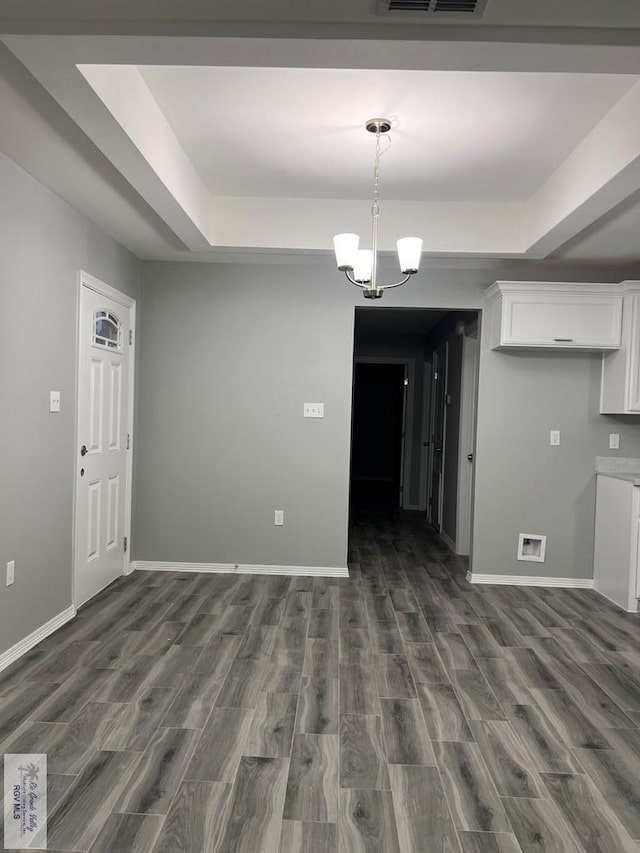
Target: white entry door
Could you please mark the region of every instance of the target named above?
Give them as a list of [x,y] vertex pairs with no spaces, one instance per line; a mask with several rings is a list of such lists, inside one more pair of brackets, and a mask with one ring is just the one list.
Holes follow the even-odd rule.
[[83,274],[80,288],[77,446],[75,560],[75,604],[78,608],[124,572],[130,511],[129,420],[129,395],[131,347],[132,300]]

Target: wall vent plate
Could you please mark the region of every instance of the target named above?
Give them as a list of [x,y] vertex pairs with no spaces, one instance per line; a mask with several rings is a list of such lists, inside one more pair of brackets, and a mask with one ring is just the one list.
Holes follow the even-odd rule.
[[544,562],[546,549],[546,536],[542,535],[521,533],[519,536],[517,558],[520,561],[525,561]]
[[488,0],[378,0],[378,16],[404,18],[411,17],[423,20],[435,21],[441,19],[461,19],[480,18],[484,13]]

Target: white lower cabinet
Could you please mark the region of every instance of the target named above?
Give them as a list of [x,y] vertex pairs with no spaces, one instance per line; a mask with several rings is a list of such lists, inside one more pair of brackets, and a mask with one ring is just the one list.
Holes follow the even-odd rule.
[[621,347],[617,352],[603,355],[600,409],[601,414],[640,414],[640,281],[624,282],[621,286],[623,294],[623,315]]
[[594,552],[594,588],[626,611],[637,612],[640,595],[640,475],[623,475],[597,474]]
[[620,346],[622,325],[622,294],[619,284],[584,284],[553,282],[499,282],[494,283],[487,291],[491,328],[491,347],[495,349],[540,348],[557,350],[570,349],[586,351],[593,350],[597,351],[615,349]]

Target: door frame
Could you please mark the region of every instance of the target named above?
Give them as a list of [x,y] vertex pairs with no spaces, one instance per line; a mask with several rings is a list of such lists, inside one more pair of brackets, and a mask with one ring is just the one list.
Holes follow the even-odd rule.
[[[438,496],[438,521],[437,530],[440,536],[443,536],[442,519],[444,484],[444,474],[446,447],[447,406],[449,354],[449,340],[444,340],[432,353],[430,364],[430,376],[431,380],[429,430],[429,455],[426,514],[428,522],[435,528],[432,520],[431,511],[433,504],[433,473],[435,465],[435,444],[433,438],[436,420],[436,395],[434,371],[434,362],[439,351],[444,349],[444,378],[442,436],[441,469]],[[437,370],[441,370],[440,364]]]
[[[458,474],[455,553],[462,555],[469,555],[471,550],[473,499],[475,466],[476,421],[478,388],[478,374],[480,350],[479,324],[475,322],[465,329],[462,344],[461,390],[458,459]],[[469,464],[465,464],[468,452],[473,454],[473,459]]]
[[419,511],[426,514],[428,509],[428,498],[429,494],[428,481],[430,465],[430,453],[431,447],[430,434],[432,375],[432,358],[425,358],[423,365],[423,374],[421,436],[422,442],[420,454],[420,470]]
[[72,564],[73,568],[72,597],[74,612],[77,608],[77,551],[78,533],[77,529],[78,475],[81,460],[78,451],[80,439],[79,430],[81,331],[81,321],[82,287],[87,288],[123,306],[129,310],[131,337],[129,349],[128,389],[127,396],[127,432],[130,438],[126,461],[126,472],[124,522],[123,534],[127,539],[127,548],[124,554],[123,574],[130,574],[132,570],[131,549],[133,462],[134,430],[134,398],[136,331],[136,300],[102,281],[84,270],[79,270],[76,304],[75,398],[74,457],[72,548]]
[[[415,357],[369,356],[355,356],[354,365],[359,363],[382,364],[399,364],[405,366],[405,375],[409,382],[406,388],[404,411],[404,431],[402,439],[401,458],[401,481],[403,485],[401,509],[413,510],[419,508],[409,503],[409,490],[407,486],[410,482],[412,467],[412,456],[413,424],[415,400],[415,385],[416,361]],[[353,402],[351,418],[353,423]]]

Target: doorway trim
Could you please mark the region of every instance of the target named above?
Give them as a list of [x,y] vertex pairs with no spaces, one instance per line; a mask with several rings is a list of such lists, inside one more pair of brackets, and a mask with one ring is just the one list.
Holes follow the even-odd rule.
[[430,357],[424,359],[423,366],[422,412],[421,431],[420,468],[419,511],[425,513],[425,518],[428,510],[428,503],[429,491],[428,482],[430,465],[431,435],[431,403],[432,381],[432,361]]
[[[478,375],[480,342],[478,323],[471,324],[463,335],[460,418],[458,460],[457,506],[455,552],[461,555],[469,555],[471,550],[473,501],[475,470],[476,419],[478,387]],[[472,460],[466,465],[468,452],[472,454]]]
[[72,599],[74,610],[77,610],[77,528],[77,508],[78,499],[77,486],[80,461],[77,450],[79,443],[80,373],[81,339],[81,307],[83,286],[127,308],[130,313],[131,342],[129,349],[127,432],[130,437],[129,448],[126,458],[126,476],[124,522],[124,534],[127,538],[128,546],[124,554],[123,575],[130,574],[133,570],[131,557],[132,496],[133,474],[134,421],[134,397],[136,333],[136,300],[102,281],[84,270],[79,270],[76,307],[75,399],[73,519],[72,532],[72,563],[73,567],[72,584]]
[[[404,433],[402,441],[402,475],[403,479],[402,504],[402,509],[409,510],[417,510],[418,506],[409,503],[409,490],[406,486],[410,483],[412,467],[413,417],[414,417],[416,361],[415,357],[369,356],[355,356],[354,365],[359,363],[380,364],[404,364],[408,381],[405,411]],[[352,420],[353,418],[353,404],[352,406]]]
[[[437,348],[433,350],[430,362],[430,394],[428,476],[426,514],[427,519],[447,544],[451,547],[450,540],[443,531],[442,522],[444,483],[444,466],[447,448],[446,436],[447,418],[447,398],[449,378],[449,340],[443,340]],[[440,350],[444,350],[444,402],[443,407],[441,463],[442,467],[437,498],[438,504],[438,525],[433,524],[432,514],[433,500],[433,474],[435,466],[435,443],[433,438],[437,416],[436,407],[436,382],[434,365],[437,359],[437,355]],[[440,364],[437,370],[441,370]]]

